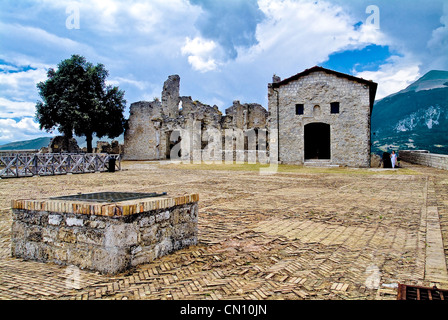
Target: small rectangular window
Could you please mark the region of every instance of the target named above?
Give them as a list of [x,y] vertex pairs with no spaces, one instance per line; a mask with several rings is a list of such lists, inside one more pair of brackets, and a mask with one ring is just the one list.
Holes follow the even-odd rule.
[[339,102],[332,102],[331,105],[331,114],[335,114],[339,113],[340,106]]
[[302,104],[296,104],[295,109],[296,107],[296,115],[303,115],[304,113],[304,105]]

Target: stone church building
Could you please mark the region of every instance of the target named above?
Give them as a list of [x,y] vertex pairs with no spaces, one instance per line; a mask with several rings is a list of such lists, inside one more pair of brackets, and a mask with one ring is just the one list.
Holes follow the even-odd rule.
[[[204,159],[204,155],[209,155],[208,149],[214,150],[214,160],[224,160],[230,152],[231,159],[244,162],[257,161],[261,163],[274,162],[289,164],[328,165],[356,167],[370,167],[370,119],[377,88],[377,83],[320,67],[313,67],[284,80],[274,75],[273,83],[268,84],[268,111],[258,104],[241,104],[238,100],[222,114],[216,105],[212,107],[179,95],[180,79],[178,75],[170,76],[164,84],[161,100],[157,99],[151,102],[142,101],[131,104],[129,118],[124,141],[124,160],[170,160],[174,146],[181,146],[181,159]],[[240,141],[237,148],[233,142],[236,137]],[[218,134],[213,139],[209,139],[212,133]]]
[[370,167],[370,140],[371,128],[370,119],[375,99],[377,83],[316,66],[283,80],[275,76],[272,83],[268,85],[269,130],[278,129],[277,145],[277,155],[279,163],[298,164],[314,163],[318,165],[331,165],[355,167]]

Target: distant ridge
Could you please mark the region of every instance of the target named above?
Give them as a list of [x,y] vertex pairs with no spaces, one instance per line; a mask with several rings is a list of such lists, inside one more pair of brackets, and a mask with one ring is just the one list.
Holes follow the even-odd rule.
[[448,71],[432,70],[427,73],[422,77],[412,84],[405,89],[399,92],[400,93],[410,92],[413,91],[417,92],[423,90],[430,90],[440,88],[448,87]]
[[42,137],[37,139],[22,141],[14,142],[3,145],[0,146],[0,151],[3,150],[37,150],[43,147],[47,147],[49,144],[52,138],[50,137]]
[[388,96],[376,102],[373,109],[371,122],[372,140],[372,152],[379,153],[386,151],[405,149],[415,150],[422,149],[441,154],[448,154],[448,71],[432,70],[403,90]]
[[[52,137],[42,137],[31,140],[19,141],[6,144],[0,146],[0,151],[5,150],[37,150],[43,147],[48,147]],[[113,139],[104,138],[100,139],[95,136],[93,138],[93,146],[96,146],[97,141],[107,141],[118,140],[121,145],[124,141],[124,136],[123,134],[118,137]],[[81,148],[86,147],[87,143],[84,137],[80,137],[74,136],[77,141],[79,147]]]

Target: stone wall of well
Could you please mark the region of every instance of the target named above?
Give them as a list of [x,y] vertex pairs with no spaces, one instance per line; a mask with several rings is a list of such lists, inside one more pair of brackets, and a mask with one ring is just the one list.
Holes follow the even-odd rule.
[[[331,144],[331,164],[358,167],[370,167],[370,115],[369,88],[358,82],[320,71],[315,72],[284,84],[277,88],[268,87],[268,96],[270,117],[269,122],[270,130],[278,128],[279,150],[279,159],[282,163],[299,164],[304,164],[304,125],[317,122],[330,124]],[[330,106],[332,102],[340,102],[340,110],[338,114],[330,114]],[[304,115],[295,115],[295,104],[304,104]]]
[[423,165],[440,169],[448,170],[448,155],[430,153],[429,151],[423,150],[415,150],[417,151],[409,150],[400,150],[398,154],[399,158],[404,161],[415,164]]
[[12,257],[43,262],[51,262],[63,265],[74,265],[82,268],[109,274],[119,273],[138,265],[151,262],[155,259],[190,245],[197,244],[198,194],[178,198],[150,200],[133,204],[118,205],[114,204],[88,204],[51,201],[13,201],[13,219],[11,241]]

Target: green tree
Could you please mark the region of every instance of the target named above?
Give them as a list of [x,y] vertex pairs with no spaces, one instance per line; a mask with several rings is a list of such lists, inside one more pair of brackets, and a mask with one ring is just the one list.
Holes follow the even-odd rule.
[[111,138],[117,137],[124,131],[125,120],[123,114],[126,103],[124,92],[117,87],[106,85],[106,78],[110,75],[102,64],[94,65],[81,56],[74,55],[69,59],[63,60],[58,65],[57,70],[49,69],[47,73],[48,80],[38,83],[37,87],[42,101],[38,101],[36,105],[36,118],[40,125],[40,129],[44,129],[48,132],[52,132],[56,128],[62,133],[67,141],[72,138],[74,133],[78,136],[85,136],[87,143],[87,152],[92,152],[92,139],[94,134],[100,138],[104,136]]

